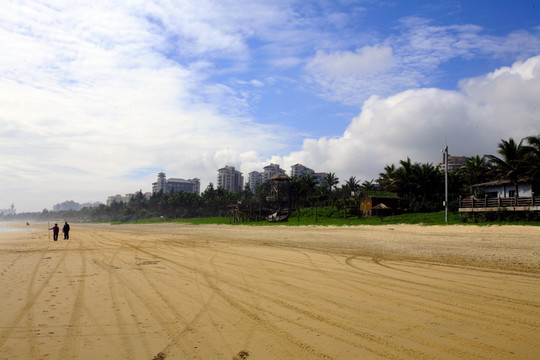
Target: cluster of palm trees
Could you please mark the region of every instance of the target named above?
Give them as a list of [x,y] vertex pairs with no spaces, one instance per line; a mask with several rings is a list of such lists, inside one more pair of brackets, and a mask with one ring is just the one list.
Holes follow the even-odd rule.
[[519,197],[518,186],[518,181],[522,179],[527,179],[534,183],[532,184],[537,186],[540,179],[540,135],[536,136],[530,136],[521,140],[518,144],[511,138],[507,141],[503,139],[498,146],[498,153],[501,157],[490,155],[487,156],[488,164],[488,172],[491,171],[496,178],[510,180],[515,187],[515,194]]
[[[540,135],[522,138],[518,144],[514,139],[502,140],[498,145],[497,155],[477,155],[469,158],[463,167],[457,171],[449,173],[449,193],[455,207],[458,196],[474,195],[474,185],[494,180],[509,180],[515,187],[515,194],[519,195],[518,188],[519,181],[526,180],[533,184],[533,189],[540,189]],[[396,193],[402,198],[404,207],[413,211],[424,211],[437,210],[442,205],[442,196],[444,189],[444,176],[440,168],[429,163],[424,164],[412,163],[408,157],[405,161],[401,160],[399,168],[394,165],[386,166],[378,181],[384,190]]]
[[[366,187],[373,188],[373,182],[365,182],[361,184],[353,175],[340,187],[338,187],[339,179],[335,173],[327,173],[322,181],[311,174],[305,174],[301,176],[295,176],[291,178],[286,190],[288,202],[287,206],[293,208],[297,208],[319,206],[334,206],[336,202],[348,197],[353,196],[361,190],[366,190]],[[267,207],[272,207],[272,204],[266,203],[265,199],[271,194],[271,184],[267,182],[259,186],[256,191],[252,200]],[[243,200],[250,202],[249,196],[244,196]],[[250,195],[249,184],[246,184],[246,190]]]
[[384,191],[395,193],[401,198],[404,210],[417,211],[434,211],[439,209],[442,203],[441,198],[444,193],[444,174],[437,165],[436,167],[431,163],[413,163],[409,157],[405,160],[401,160],[398,168],[394,164],[384,167],[384,172],[379,175],[378,183]]
[[[441,209],[443,205],[445,184],[444,173],[440,166],[429,163],[422,163],[414,162],[407,156],[407,160],[400,160],[398,166],[393,164],[385,167],[377,180],[360,182],[353,175],[338,188],[339,180],[334,173],[328,173],[320,185],[312,175],[305,175],[291,180],[291,193],[293,201],[299,206],[313,206],[314,204],[332,206],[337,202],[342,202],[348,199],[358,200],[358,194],[365,192],[369,193],[378,190],[396,194],[401,200],[402,210],[417,212],[436,211]],[[522,138],[518,144],[514,139],[502,140],[498,145],[497,155],[477,155],[469,158],[463,167],[456,171],[448,172],[448,187],[451,201],[450,206],[457,209],[459,197],[474,195],[474,185],[494,180],[509,180],[516,188],[517,195],[519,181],[526,180],[533,183],[533,189],[540,189],[540,135]]]

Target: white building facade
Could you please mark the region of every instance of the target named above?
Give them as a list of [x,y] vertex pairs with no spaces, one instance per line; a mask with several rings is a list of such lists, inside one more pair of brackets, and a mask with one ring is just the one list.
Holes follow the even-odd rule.
[[178,191],[189,192],[197,194],[201,193],[200,192],[200,181],[198,178],[190,179],[173,178],[167,179],[165,173],[161,172],[158,174],[158,178],[156,182],[152,184],[152,192],[155,193],[162,191],[165,193],[178,192]]
[[280,165],[271,163],[271,164],[264,167],[263,169],[262,178],[262,182],[266,182],[267,181],[272,177],[279,174],[286,174],[285,170],[281,169]]
[[253,171],[249,173],[249,183],[250,189],[253,194],[256,192],[257,187],[263,183],[262,177],[262,173],[261,172]]
[[243,184],[244,180],[241,172],[236,170],[234,166],[226,166],[218,170],[217,183],[217,187],[222,187],[223,189],[235,192],[242,191],[243,189]]
[[533,196],[532,183],[523,180],[518,182],[518,193],[515,192],[516,187],[511,181],[507,180],[495,180],[497,181],[486,182],[488,183],[477,184],[472,187],[484,190],[486,196],[494,198],[512,198],[517,196],[520,197],[529,197]]
[[325,181],[326,173],[320,172],[316,172],[312,169],[305,166],[301,164],[296,164],[291,166],[291,177],[301,177],[305,175],[310,175],[314,177],[319,185],[323,185]]
[[301,177],[304,175],[312,175],[316,172],[315,171],[303,165],[298,163],[299,164],[292,165],[291,168],[291,177]]

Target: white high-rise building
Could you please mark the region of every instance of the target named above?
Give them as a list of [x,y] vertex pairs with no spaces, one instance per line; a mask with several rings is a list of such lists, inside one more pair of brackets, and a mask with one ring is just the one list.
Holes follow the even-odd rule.
[[262,184],[262,173],[255,171],[253,171],[249,173],[249,183],[250,189],[253,194],[255,193],[258,186]]
[[218,170],[217,185],[218,187],[222,187],[223,189],[235,192],[243,190],[243,180],[244,182],[243,176],[241,172],[236,170],[234,166],[228,166],[228,165]]
[[279,165],[271,163],[271,164],[264,167],[263,170],[262,177],[262,181],[265,182],[269,180],[272,177],[278,174],[286,174],[285,170],[281,169]]
[[325,180],[326,173],[321,172],[317,173],[313,170],[301,164],[296,164],[291,166],[291,176],[294,177],[301,177],[305,175],[310,175],[314,177],[319,185],[323,185],[325,182],[324,178]]
[[316,172],[315,171],[303,165],[298,163],[299,164],[292,165],[291,168],[291,177],[300,177],[304,175],[312,175]]

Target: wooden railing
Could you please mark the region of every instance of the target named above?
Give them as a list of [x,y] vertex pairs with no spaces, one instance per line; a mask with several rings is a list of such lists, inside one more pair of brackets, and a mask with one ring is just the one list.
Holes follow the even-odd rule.
[[481,199],[477,198],[471,197],[460,199],[460,208],[496,208],[519,207],[529,207],[540,206],[540,196],[533,196],[529,197],[523,197],[501,198],[486,197]]

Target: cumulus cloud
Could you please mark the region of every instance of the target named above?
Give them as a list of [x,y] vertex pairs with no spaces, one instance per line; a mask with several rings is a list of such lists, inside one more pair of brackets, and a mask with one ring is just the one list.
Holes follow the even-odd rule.
[[376,179],[386,165],[395,164],[409,157],[414,161],[440,163],[442,149],[448,141],[451,155],[470,156],[488,153],[495,154],[497,145],[501,139],[512,137],[518,140],[524,137],[540,133],[540,55],[521,62],[516,62],[510,67],[504,67],[486,75],[461,81],[459,90],[453,91],[431,88],[407,90],[388,97],[373,96],[364,102],[360,114],[353,119],[342,136],[333,138],[305,139],[301,150],[273,161],[292,164],[299,162],[318,170],[336,172],[343,180],[353,175],[365,180]]

